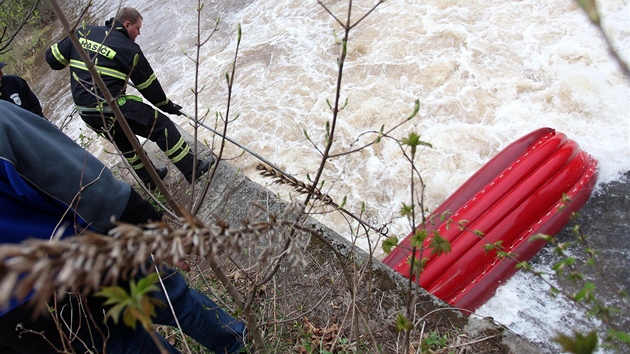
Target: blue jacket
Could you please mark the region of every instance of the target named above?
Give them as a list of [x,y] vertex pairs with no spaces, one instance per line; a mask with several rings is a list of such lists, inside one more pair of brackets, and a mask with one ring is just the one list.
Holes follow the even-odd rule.
[[[82,148],[52,124],[38,116],[0,99],[0,243],[18,243],[29,238],[49,239],[62,229],[63,235],[78,234],[87,226],[96,231],[105,232],[113,227],[112,219],[119,220],[123,214],[132,194],[131,186],[115,178],[110,171],[96,158]],[[8,308],[0,308],[0,316],[20,303],[14,300]],[[155,212],[140,198],[144,203],[142,208]]]

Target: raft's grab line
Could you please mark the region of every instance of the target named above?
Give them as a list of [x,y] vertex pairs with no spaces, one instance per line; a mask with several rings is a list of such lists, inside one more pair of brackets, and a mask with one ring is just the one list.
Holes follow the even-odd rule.
[[[516,272],[515,261],[508,259],[500,261],[496,256],[496,251],[486,251],[483,246],[500,240],[505,251],[510,252],[517,256],[519,262],[528,260],[545,245],[544,241],[528,242],[529,237],[541,233],[553,236],[567,223],[572,212],[579,210],[589,197],[596,180],[597,172],[597,161],[581,150],[576,142],[550,128],[541,128],[519,139],[500,152],[469,179],[430,215],[425,227],[429,236],[424,243],[424,252],[416,252],[415,259],[428,259],[418,282],[422,287],[455,307],[474,311],[492,296],[498,286]],[[410,276],[409,259],[411,255],[410,234],[401,243],[383,262],[405,276]],[[451,243],[451,252],[447,254],[433,255],[428,247],[435,231]],[[457,227],[457,223],[465,220],[466,231]],[[563,193],[572,201],[566,205],[563,201]],[[447,220],[441,221],[440,217],[446,212],[453,213],[445,215]],[[472,230],[483,232],[483,237],[475,235]]]

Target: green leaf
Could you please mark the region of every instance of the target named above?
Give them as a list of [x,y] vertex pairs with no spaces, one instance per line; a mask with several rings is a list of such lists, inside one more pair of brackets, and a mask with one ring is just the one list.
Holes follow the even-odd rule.
[[348,104],[349,100],[350,99],[346,98],[343,105],[342,106],[339,110],[341,111],[341,110],[345,109]]
[[445,254],[450,252],[451,250],[451,246],[449,241],[439,235],[439,233],[435,232],[434,231],[434,236],[431,240],[430,245],[431,250],[431,254]]
[[104,304],[107,305],[118,303],[123,301],[128,298],[128,294],[122,287],[116,286],[110,287],[104,287],[98,292],[94,295],[107,298]]
[[384,132],[384,124],[383,124],[380,129],[379,134],[375,142],[375,143],[379,143],[381,140],[383,136]]
[[418,261],[417,258],[413,267],[413,273],[416,274],[421,274],[424,272],[427,262],[428,264],[429,259],[430,258],[426,257]]
[[120,303],[110,308],[107,312],[107,316],[111,317],[114,321],[114,323],[118,323],[121,312],[127,307],[127,303]]
[[509,253],[501,251],[498,251],[496,256],[498,256],[496,257],[502,260],[506,258],[508,258],[509,254]]
[[413,214],[413,205],[407,205],[404,203],[402,203],[402,206],[400,210],[400,215],[404,217],[411,218]]
[[592,282],[588,282],[584,284],[584,288],[591,292],[595,290],[595,284]]
[[577,292],[572,296],[575,301],[579,301],[583,300],[587,302],[589,302],[593,300],[594,299],[593,294],[595,287],[594,283],[590,282],[588,282],[584,284],[582,289]]
[[429,148],[433,148],[432,144],[428,143],[430,142],[422,141],[422,140],[418,143],[421,145]]
[[[495,247],[494,244],[490,243],[491,244],[487,244],[482,247],[486,255],[489,251],[494,250]],[[518,266],[517,264],[517,268],[519,268]]]
[[415,157],[416,149],[419,144],[420,139],[418,134],[414,132],[411,132],[406,138],[402,138],[401,141],[402,144],[411,147],[411,151],[413,157],[414,155]]
[[[155,284],[159,279],[158,274],[152,273],[147,276],[140,279],[135,287],[136,292],[132,291],[132,295],[146,294],[152,291],[158,291],[159,289]],[[133,288],[134,281],[131,282]]]
[[400,332],[409,331],[413,330],[414,327],[412,322],[401,313],[398,313],[396,319],[396,329]]
[[133,280],[129,282],[130,289],[128,294],[124,288],[118,286],[104,287],[94,295],[106,298],[105,305],[114,305],[107,312],[107,316],[113,318],[114,322],[117,323],[122,313],[124,323],[128,326],[135,329],[136,321],[140,321],[145,329],[151,330],[151,322],[150,318],[155,315],[155,305],[162,305],[161,301],[149,296],[149,293],[158,290],[155,284],[159,278],[156,273],[152,273],[137,282]]
[[584,275],[581,273],[577,272],[573,271],[575,272],[572,272],[567,276],[569,280],[570,280],[574,283],[585,280],[584,279]]
[[598,345],[598,340],[597,336],[596,331],[592,331],[585,336],[581,332],[574,333],[573,337],[563,334],[559,334],[552,339],[560,344],[565,351],[570,353],[579,354],[590,354],[594,352]]
[[391,236],[389,237],[383,241],[382,246],[383,250],[386,254],[390,254],[393,248],[394,247],[398,245],[398,238],[394,236]]
[[586,294],[586,291],[583,289],[579,291],[573,296],[573,300],[578,302],[584,298]]
[[572,233],[577,236],[579,237],[580,233],[580,226],[576,224],[572,228]]
[[418,114],[420,105],[419,100],[420,99],[416,99],[414,104],[414,108],[413,111],[410,116],[407,117],[407,120],[409,120],[413,118]]
[[553,243],[553,237],[548,235],[541,234],[537,234],[532,236],[529,238],[529,241],[544,240],[548,243],[554,244]]
[[137,310],[133,310],[133,308],[129,308],[129,310],[124,312],[123,319],[123,323],[128,327],[135,329],[136,327]]
[[425,240],[428,235],[427,231],[425,229],[417,228],[414,233],[410,240],[411,242],[411,246],[414,247],[419,247],[417,248],[423,247],[424,240]]
[[610,337],[626,343],[630,344],[630,335],[627,333],[613,330],[609,330],[608,332],[608,336]]
[[347,196],[344,196],[342,201],[338,208],[339,209],[343,209],[344,205],[345,206],[347,202]]
[[525,269],[529,269],[529,265],[527,261],[523,261],[525,262],[521,262],[515,265],[517,266],[514,266],[518,269],[524,268]]

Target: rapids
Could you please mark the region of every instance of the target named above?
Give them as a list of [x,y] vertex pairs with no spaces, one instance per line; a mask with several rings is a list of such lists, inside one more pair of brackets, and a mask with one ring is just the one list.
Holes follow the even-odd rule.
[[[425,208],[432,210],[482,165],[516,138],[546,125],[564,133],[600,161],[598,187],[618,180],[630,167],[630,80],[623,77],[596,29],[572,1],[535,0],[462,2],[449,0],[422,2],[415,0],[388,0],[361,22],[350,34],[341,95],[349,103],[339,115],[334,152],[342,152],[375,136],[361,133],[389,128],[404,120],[412,111],[415,99],[420,100],[420,114],[392,134],[398,139],[414,131],[434,147],[422,149],[415,163],[425,182]],[[211,112],[206,123],[212,124],[217,111],[225,114],[227,98],[226,77],[235,54],[237,24],[242,26],[242,40],[238,54],[228,135],[303,181],[319,167],[319,152],[304,138],[304,129],[320,149],[323,145],[326,124],[332,117],[326,101],[333,99],[340,46],[334,41],[341,28],[316,1],[272,0],[206,1],[201,18],[202,38],[208,38],[218,16],[221,20],[219,28],[200,49],[198,112]],[[402,203],[409,203],[409,164],[391,139],[380,144],[330,162],[324,175],[324,191],[340,202],[347,195],[347,208],[357,212],[365,201],[367,218],[375,225],[390,223],[389,234],[404,237],[411,228],[398,214]],[[197,20],[196,1],[130,0],[123,5],[136,7],[145,19],[138,40],[169,97],[190,113],[194,112],[195,54]],[[478,313],[515,327],[517,332],[548,347],[552,329],[584,321],[571,305],[539,297],[546,290],[534,279],[520,272]],[[41,82],[31,85],[42,100],[46,116],[59,121],[72,111],[67,72],[53,72],[44,64],[39,71]],[[630,49],[630,8],[627,0],[603,0],[600,5],[605,31],[627,62]],[[246,155],[230,162],[252,179],[289,198],[289,191],[271,184],[256,173],[256,158]],[[114,14],[118,1],[94,0],[87,19],[99,24]],[[350,239],[348,223],[338,214],[321,215],[320,220]],[[347,1],[323,1],[338,18],[345,18]],[[66,0],[64,6],[70,19],[75,20],[85,1]],[[68,132],[76,138],[91,134],[81,121],[75,117]],[[376,1],[354,1],[353,20],[359,19]],[[101,152],[108,144],[98,140],[89,150],[113,164],[117,162],[115,157]],[[199,140],[217,144],[212,134],[202,129]],[[365,248],[374,247],[375,240],[357,239],[358,246]],[[231,145],[226,157],[239,156],[240,149]],[[192,132],[184,117],[172,118]],[[61,38],[60,26],[56,29],[50,44]],[[518,296],[508,291],[519,285]],[[562,324],[550,319],[563,318]]]

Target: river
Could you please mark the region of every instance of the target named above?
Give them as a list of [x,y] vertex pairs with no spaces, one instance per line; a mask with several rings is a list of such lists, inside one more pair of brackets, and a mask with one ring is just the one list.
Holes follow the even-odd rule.
[[[599,161],[599,177],[595,193],[620,180],[630,168],[630,91],[628,82],[609,55],[603,39],[578,7],[571,1],[536,0],[463,2],[448,0],[421,2],[414,0],[389,0],[382,4],[351,32],[343,80],[342,100],[349,99],[337,126],[335,151],[340,153],[356,143],[362,133],[392,127],[410,115],[416,98],[421,104],[418,116],[392,134],[399,139],[413,130],[434,147],[422,149],[416,163],[426,185],[425,208],[433,209],[496,153],[516,139],[540,127],[549,126],[567,135]],[[202,13],[202,38],[208,37],[217,17],[221,18],[220,29],[200,48],[199,83],[204,87],[199,96],[199,111],[225,112],[227,99],[226,75],[235,56],[237,24],[242,28],[231,110],[229,136],[304,181],[319,166],[319,155],[304,136],[304,129],[321,148],[330,114],[326,100],[333,100],[339,46],[334,38],[341,33],[338,25],[316,1],[271,0],[206,1]],[[347,208],[357,212],[365,202],[367,218],[375,225],[390,223],[390,234],[405,236],[410,227],[398,214],[402,203],[409,203],[408,177],[409,165],[393,142],[384,140],[381,144],[331,162],[324,176],[324,191],[339,201],[347,196]],[[129,1],[124,5],[138,8],[145,19],[138,41],[170,98],[190,112],[194,111],[195,64],[188,56],[196,57],[197,1]],[[478,313],[508,325],[516,332],[548,348],[554,329],[590,324],[570,303],[543,297],[545,286],[526,274],[517,273]],[[33,85],[44,106],[47,117],[60,121],[72,111],[67,74],[42,67],[39,72],[42,81]],[[630,51],[630,8],[627,0],[600,1],[604,29],[627,62]],[[249,177],[288,198],[289,192],[273,185],[255,172],[256,158],[246,155],[230,161]],[[114,14],[118,2],[96,0],[88,13],[90,20],[100,23]],[[346,221],[338,214],[321,215],[321,221],[350,238]],[[345,17],[347,1],[323,1],[340,19]],[[376,1],[355,1],[353,19],[359,19]],[[67,0],[64,6],[73,21],[85,1]],[[116,164],[115,157],[100,152],[108,145],[99,140],[89,148],[105,160]],[[80,119],[74,119],[68,132],[75,137],[89,134]],[[202,130],[200,140],[214,141],[212,133]],[[231,145],[227,157],[237,157],[241,150]],[[356,243],[365,248],[377,240],[358,239]],[[547,268],[550,264],[540,255],[536,265]],[[176,117],[176,122],[190,130],[184,118]],[[627,251],[620,256],[630,264]],[[627,227],[620,237],[628,238]]]

